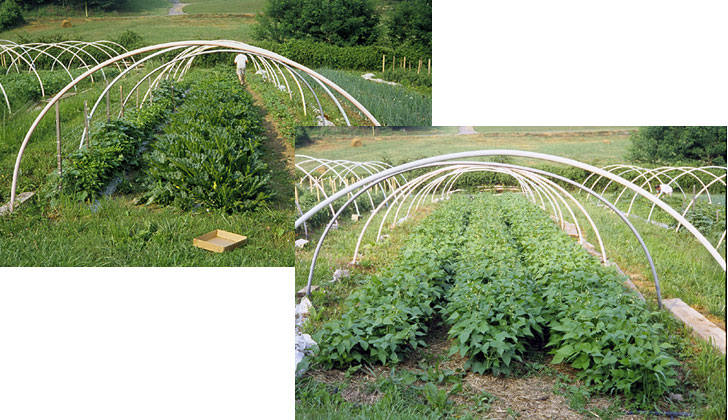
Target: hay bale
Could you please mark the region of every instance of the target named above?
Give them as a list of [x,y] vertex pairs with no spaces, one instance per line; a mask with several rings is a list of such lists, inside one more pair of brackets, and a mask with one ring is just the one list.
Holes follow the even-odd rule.
[[363,145],[363,144],[362,140],[358,138],[354,138],[351,142],[351,146],[354,147],[362,147]]
[[61,24],[61,27],[64,28],[68,28],[72,27],[70,20],[66,19],[64,19]]

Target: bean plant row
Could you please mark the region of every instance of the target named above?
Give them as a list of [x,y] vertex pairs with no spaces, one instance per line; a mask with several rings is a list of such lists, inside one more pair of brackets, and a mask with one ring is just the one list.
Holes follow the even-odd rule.
[[423,345],[429,323],[439,315],[449,327],[448,336],[452,344],[450,355],[458,354],[466,359],[465,367],[477,373],[511,374],[528,353],[546,351],[552,355],[552,364],[569,364],[586,386],[604,392],[619,392],[643,402],[653,400],[675,385],[677,361],[666,351],[671,347],[659,336],[664,330],[642,300],[623,286],[624,278],[613,269],[604,267],[558,228],[545,213],[519,195],[507,194],[497,196],[479,194],[472,198],[461,196],[445,202],[424,221],[407,240],[398,259],[350,295],[340,319],[329,321],[314,336],[320,347],[316,359],[325,366],[344,366],[361,363],[395,363],[403,359],[407,353]]

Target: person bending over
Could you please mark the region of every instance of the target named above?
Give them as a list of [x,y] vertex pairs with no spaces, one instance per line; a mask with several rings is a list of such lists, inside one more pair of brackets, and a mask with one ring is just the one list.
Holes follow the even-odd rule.
[[245,70],[248,58],[245,54],[238,54],[235,58],[235,63],[237,68],[236,71],[240,84],[243,85],[245,84]]

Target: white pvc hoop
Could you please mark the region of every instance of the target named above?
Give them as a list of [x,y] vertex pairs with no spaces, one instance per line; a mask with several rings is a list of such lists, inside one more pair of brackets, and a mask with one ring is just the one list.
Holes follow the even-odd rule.
[[[41,111],[32,124],[25,136],[20,147],[13,172],[11,191],[10,210],[14,211],[14,207],[20,166],[24,152],[32,136],[41,120],[60,98],[74,86],[100,69],[139,54],[162,50],[198,46],[209,46],[233,49],[248,54],[252,54],[285,64],[303,72],[313,78],[328,92],[330,87],[346,99],[375,125],[380,125],[375,117],[354,98],[341,88],[323,76],[305,66],[272,52],[236,41],[224,40],[199,40],[197,41],[180,41],[160,44],[141,48],[119,55],[93,67],[75,79],[55,95]],[[135,67],[138,63],[134,63],[129,68]]]

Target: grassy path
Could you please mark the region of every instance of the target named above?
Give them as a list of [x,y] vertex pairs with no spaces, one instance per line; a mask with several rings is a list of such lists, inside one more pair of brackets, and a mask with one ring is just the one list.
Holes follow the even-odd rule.
[[256,105],[263,119],[266,139],[263,144],[264,148],[266,152],[264,160],[271,170],[271,179],[272,189],[278,192],[275,198],[275,204],[280,208],[291,208],[293,196],[292,193],[292,186],[294,159],[294,148],[282,139],[275,121],[266,109],[262,98],[258,93],[246,85],[246,89],[253,98]]

